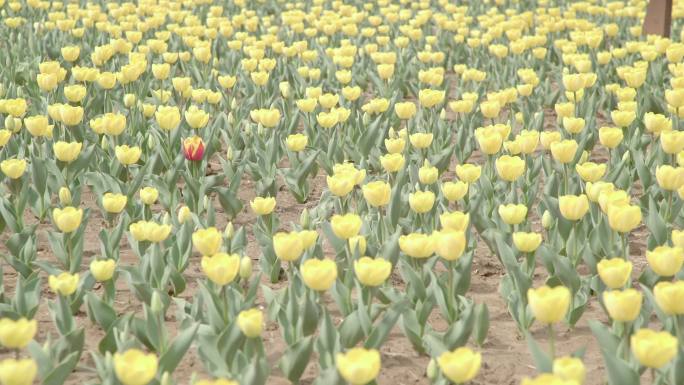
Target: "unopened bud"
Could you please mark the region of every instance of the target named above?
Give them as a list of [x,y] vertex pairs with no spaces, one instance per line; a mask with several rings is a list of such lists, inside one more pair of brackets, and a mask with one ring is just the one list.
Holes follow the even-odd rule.
[[155,290],[152,295],[150,307],[151,311],[155,314],[160,314],[163,310],[163,304],[160,296],[158,292],[158,291]]
[[14,126],[14,122],[15,122],[14,118],[10,115],[5,118],[5,120],[4,124],[5,128],[13,132],[15,131]]
[[437,367],[436,363],[434,359],[431,359],[427,367],[426,372],[427,377],[431,380],[435,379],[437,375]]
[[587,151],[583,151],[578,163],[581,164],[585,163],[587,160],[589,155]]
[[233,151],[232,147],[229,146],[226,153],[226,159],[230,161],[232,161],[234,157]]
[[236,109],[237,105],[237,102],[235,98],[233,98],[231,102],[231,106],[230,104],[231,110],[232,110]]
[[309,228],[310,224],[310,217],[309,212],[307,208],[304,208],[300,215],[300,224],[302,228],[307,229]]
[[545,229],[549,229],[553,224],[554,219],[550,212],[548,210],[544,212],[542,216],[542,225]]
[[440,112],[439,116],[440,120],[446,120],[446,113],[445,109],[442,109]]
[[165,212],[164,217],[163,215],[162,223],[165,224],[170,224],[171,222],[171,218],[168,212]]
[[240,262],[239,275],[241,279],[245,280],[249,279],[252,273],[252,261],[250,257],[246,256],[242,257],[242,258]]
[[228,222],[224,231],[224,234],[228,240],[232,239],[232,238],[234,235],[234,228],[232,222]]
[[192,213],[190,209],[186,206],[183,206],[179,209],[178,214],[178,219],[179,223],[183,224],[184,223],[192,218]]
[[101,143],[100,143],[103,150],[107,150],[109,146],[109,143],[107,139],[107,136],[102,136]]
[[203,207],[204,209],[208,209],[211,203],[208,196],[205,195],[203,199]]
[[135,105],[136,101],[136,96],[133,94],[125,94],[124,97],[124,105],[128,108],[130,108]]
[[63,206],[67,206],[71,205],[72,201],[72,197],[69,188],[65,187],[61,187],[58,194],[59,195],[60,203]]
[[171,379],[171,375],[170,377],[169,372],[164,372],[162,376],[160,381],[160,385],[173,385],[173,381]]
[[626,161],[630,159],[631,156],[629,150],[628,150],[623,154],[622,159],[622,161]]

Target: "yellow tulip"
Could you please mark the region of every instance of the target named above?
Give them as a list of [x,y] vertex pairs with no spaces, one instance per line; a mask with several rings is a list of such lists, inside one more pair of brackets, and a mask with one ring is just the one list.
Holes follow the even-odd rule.
[[640,329],[631,336],[631,349],[634,355],[640,364],[649,368],[660,369],[666,365],[676,356],[678,348],[678,339],[666,331],[658,332],[648,329]]
[[387,154],[380,157],[380,161],[382,166],[385,171],[392,173],[396,172],[403,168],[405,160],[402,154],[398,153],[391,154]]
[[109,193],[105,193],[102,199],[102,204],[105,211],[109,213],[116,214],[120,213],[125,207],[127,203],[127,196],[122,194],[107,192]]
[[302,230],[298,232],[297,233],[301,240],[303,249],[307,249],[315,245],[318,237],[318,233],[314,230]]
[[80,47],[76,45],[72,46],[66,46],[61,48],[60,50],[61,54],[65,61],[69,62],[73,62],[77,60],[80,54]]
[[575,357],[566,356],[557,358],[553,362],[553,368],[552,370],[554,375],[566,381],[574,381],[577,385],[581,385],[584,383],[586,376],[586,369],[581,359]]
[[367,247],[367,243],[366,238],[362,235],[358,235],[348,239],[347,241],[349,248],[352,252],[355,252],[358,248],[359,255],[364,255],[365,252]]
[[74,293],[78,286],[79,278],[79,274],[71,274],[64,272],[57,275],[50,275],[48,281],[50,289],[54,292],[62,296],[68,296]]
[[192,242],[196,249],[204,256],[211,256],[219,252],[223,242],[221,232],[215,227],[210,227],[205,229],[200,229],[192,233]]
[[512,236],[514,244],[519,251],[526,253],[530,253],[535,251],[540,245],[542,241],[542,235],[538,233],[530,232],[515,232]]
[[569,133],[573,134],[577,134],[581,133],[585,126],[585,121],[583,118],[567,117],[562,118],[563,126]]
[[501,104],[497,101],[485,101],[480,104],[480,109],[484,118],[491,119],[495,118],[499,115],[501,108]]
[[152,381],[156,376],[158,367],[158,357],[153,353],[146,354],[140,350],[133,348],[123,353],[115,353],[113,358],[115,373],[119,381],[124,385],[146,385]]
[[195,129],[199,129],[205,127],[209,121],[210,115],[203,110],[198,108],[197,106],[192,105],[186,111],[184,115],[186,121],[191,128]]
[[641,208],[637,205],[612,204],[608,206],[608,215],[610,228],[621,233],[626,233],[631,231],[639,225],[642,219]]
[[630,279],[632,270],[632,263],[622,258],[617,257],[610,259],[602,259],[597,265],[598,275],[606,286],[611,289],[616,289],[624,287],[628,280]]
[[527,293],[529,304],[533,314],[538,321],[547,324],[552,324],[561,321],[565,316],[568,310],[571,298],[571,294],[567,287],[561,286],[551,287],[547,286],[543,286],[536,289],[530,288]]
[[240,385],[235,381],[234,381],[226,379],[218,379],[214,380],[200,380],[193,383],[193,385]]
[[428,108],[432,108],[438,104],[442,103],[445,97],[445,91],[436,90],[430,89],[423,89],[419,91],[419,100],[422,107]]
[[559,197],[559,208],[562,215],[565,219],[572,221],[576,221],[582,219],[587,212],[589,208],[589,201],[586,195],[582,194],[580,195],[566,195]]
[[540,135],[540,143],[544,149],[550,149],[552,144],[560,142],[562,138],[561,131],[543,131]]
[[146,205],[151,205],[155,203],[157,201],[159,193],[157,189],[153,187],[143,187],[139,192],[140,198],[142,202]]
[[606,164],[598,164],[591,162],[583,162],[585,163],[575,165],[575,169],[584,182],[590,182],[594,183],[598,181],[605,175],[606,171]]
[[615,190],[615,187],[611,182],[597,181],[595,182],[587,182],[585,186],[585,191],[588,198],[591,202],[598,203],[601,193],[606,192],[611,192]]
[[547,373],[543,373],[533,378],[524,377],[520,385],[578,385],[578,383],[572,380],[568,381],[564,380],[558,376],[554,374]]
[[23,159],[7,159],[0,162],[0,169],[5,175],[11,179],[17,179],[21,177],[24,173],[27,166],[27,162]]
[[167,131],[170,131],[176,128],[180,124],[181,118],[180,112],[177,106],[159,106],[155,114],[155,119],[160,128]]
[[69,206],[62,209],[56,207],[53,211],[53,220],[56,226],[61,232],[66,233],[70,233],[76,230],[80,226],[82,219],[83,214],[83,210],[74,208]]
[[291,134],[286,139],[286,145],[289,151],[298,152],[304,150],[308,143],[308,136],[301,134]]
[[108,259],[104,260],[93,260],[89,266],[91,274],[92,274],[96,281],[101,282],[107,281],[112,278],[116,268],[116,261],[112,259]]
[[498,211],[499,215],[506,224],[511,225],[516,225],[521,223],[525,220],[527,213],[527,206],[520,204],[503,204],[498,206]]
[[351,385],[365,385],[376,379],[380,371],[381,365],[381,360],[380,353],[376,350],[372,349],[368,350],[363,348],[353,348],[344,353],[338,353],[336,357],[336,366],[341,376]]
[[74,84],[76,85],[65,86],[63,91],[66,99],[70,102],[75,103],[80,103],[86,95],[86,87],[79,84]]
[[399,245],[402,252],[412,258],[423,259],[430,257],[434,253],[435,247],[435,240],[431,235],[416,233],[409,233],[411,234],[399,236]]
[[658,135],[663,132],[672,130],[672,121],[664,115],[651,112],[646,112],[643,117],[644,125],[647,131],[654,135]]
[[419,149],[423,149],[428,148],[431,144],[433,140],[433,133],[423,133],[419,132],[417,133],[411,134],[409,138],[411,145]]
[[684,131],[677,131],[673,130],[664,132],[660,135],[660,140],[661,146],[664,152],[671,155],[676,154],[684,150]]
[[387,150],[390,154],[397,154],[403,152],[403,151],[405,147],[405,140],[401,138],[394,138],[392,139],[385,139],[384,143]]
[[610,207],[615,205],[622,206],[629,205],[630,201],[630,196],[626,191],[622,190],[615,190],[612,188],[606,188],[601,191],[598,196],[598,202],[601,209],[605,214],[608,214]]
[[425,213],[429,211],[433,208],[435,199],[435,194],[431,191],[428,190],[424,191],[417,190],[416,192],[409,194],[409,204],[412,210],[420,214]]
[[130,225],[129,229],[135,240],[140,241],[161,242],[165,240],[171,232],[171,225],[162,225],[149,221],[138,221]]
[[550,146],[551,153],[554,159],[561,163],[567,163],[571,162],[574,158],[578,147],[578,143],[574,140],[560,140],[562,141],[552,143]]
[[646,252],[646,258],[651,269],[660,276],[665,277],[670,277],[675,275],[681,268],[684,262],[684,249],[677,247],[659,246],[654,249]]
[[280,232],[273,235],[273,245],[276,256],[280,259],[288,262],[298,260],[304,250],[304,246],[302,241],[302,237],[296,232],[286,233]]
[[300,269],[303,280],[306,286],[315,291],[325,291],[330,289],[337,279],[337,265],[333,260],[327,259],[319,259],[313,258],[307,260],[302,264]]
[[448,261],[454,261],[461,257],[466,247],[466,239],[464,231],[446,230],[441,231],[437,231],[433,233],[432,237],[434,241],[434,250],[437,255]]
[[418,169],[419,180],[421,184],[428,185],[436,182],[438,178],[439,174],[438,173],[438,169],[430,164],[428,160],[425,160],[424,165]]
[[665,190],[670,191],[674,191],[680,189],[684,184],[684,167],[673,167],[669,165],[661,165],[656,168],[656,177],[659,187]]
[[519,178],[525,171],[525,163],[520,157],[516,156],[503,155],[496,160],[496,169],[500,177],[505,181],[512,182]]
[[634,289],[631,288],[620,291],[621,290],[608,290],[603,292],[603,299],[608,313],[612,320],[622,322],[629,322],[634,321],[640,312],[643,299],[642,293]]
[[260,336],[262,332],[263,328],[263,312],[255,307],[251,309],[242,311],[238,314],[237,321],[238,326],[244,335],[249,338],[255,338]]
[[237,276],[239,271],[241,259],[237,254],[216,253],[210,256],[203,256],[201,262],[201,267],[204,274],[215,284],[220,286],[224,286],[232,282]]
[[672,315],[679,315],[684,314],[684,281],[679,280],[674,282],[663,281],[656,284],[653,291],[656,302],[661,310],[667,314]]
[[346,175],[333,175],[326,177],[326,181],[328,188],[332,194],[338,197],[343,197],[350,193],[353,189],[355,185],[353,180]]
[[254,200],[250,201],[250,206],[254,213],[261,216],[270,214],[274,209],[276,205],[276,199],[272,197],[256,197]]
[[368,204],[374,207],[381,207],[386,205],[390,202],[391,194],[391,186],[387,183],[383,181],[376,181],[365,184],[362,188],[364,198]]
[[13,320],[9,318],[2,318],[0,321],[0,344],[9,349],[22,349],[27,346],[30,341],[33,340],[37,330],[37,320],[29,320],[25,318],[21,318],[17,320]]
[[70,142],[58,141],[53,144],[53,149],[55,156],[58,160],[62,162],[69,163],[73,161],[77,158],[81,151],[82,147],[82,143],[78,142]]
[[61,105],[59,110],[60,118],[61,122],[67,126],[75,126],[81,123],[84,113],[83,108],[79,106]]
[[470,381],[478,375],[481,365],[481,354],[466,347],[461,347],[451,351],[447,351],[443,353],[438,357],[437,362],[442,373],[452,382],[458,384],[462,384]]
[[481,166],[467,163],[465,164],[460,164],[455,167],[455,171],[459,179],[467,183],[473,183],[478,180],[481,174]]
[[678,230],[674,229],[676,230],[672,230],[671,236],[672,240],[674,246],[677,247],[684,249],[684,230]]
[[392,264],[387,260],[379,257],[374,259],[369,257],[363,257],[353,262],[355,274],[360,283],[366,286],[375,287],[384,283],[392,272]]
[[394,109],[396,114],[399,119],[405,120],[409,119],[415,115],[417,110],[416,105],[412,102],[401,102],[395,104]]
[[333,231],[336,236],[341,239],[348,239],[358,235],[360,230],[363,223],[361,219],[358,215],[351,213],[347,213],[349,214],[339,215],[337,214],[332,217],[330,223]]
[[468,227],[469,223],[469,213],[464,213],[460,211],[455,211],[453,212],[446,212],[440,215],[439,219],[442,227],[445,230],[461,231],[465,232]]
[[38,367],[36,363],[33,359],[5,359],[0,362],[0,382],[4,385],[30,385],[34,383],[34,380],[38,371]]
[[599,139],[601,144],[606,147],[610,149],[616,148],[622,141],[624,136],[622,129],[618,127],[601,127],[599,130]]
[[130,147],[127,145],[115,146],[115,154],[117,159],[121,164],[126,165],[130,165],[138,162],[143,151],[138,146]]
[[41,115],[24,118],[24,124],[31,135],[35,137],[52,137],[52,132],[53,126],[48,124],[48,120],[47,116]]
[[446,182],[442,184],[441,189],[444,196],[449,202],[454,202],[463,198],[468,192],[469,186],[467,183],[460,181],[454,182]]
[[634,111],[624,111],[616,110],[611,112],[611,117],[615,125],[622,128],[629,126],[635,119],[636,115]]
[[484,128],[478,128],[475,133],[475,137],[482,152],[488,155],[492,155],[498,153],[503,143],[503,138],[499,132],[491,127]]

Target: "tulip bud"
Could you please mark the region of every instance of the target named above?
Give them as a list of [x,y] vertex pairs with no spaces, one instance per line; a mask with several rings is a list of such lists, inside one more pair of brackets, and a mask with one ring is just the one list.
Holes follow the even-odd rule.
[[550,211],[545,211],[542,216],[542,226],[546,229],[548,229],[553,225],[553,221],[554,219],[551,214]]
[[446,113],[445,109],[442,109],[439,115],[440,120],[446,120]]
[[393,127],[390,127],[389,131],[388,132],[388,136],[391,140],[392,139],[397,137],[397,134]]
[[228,222],[224,231],[225,238],[226,237],[229,241],[234,235],[234,227],[232,223],[233,222]]
[[103,150],[107,150],[109,146],[109,144],[106,136],[103,136],[100,143]]
[[625,162],[630,159],[631,156],[629,150],[626,150],[622,158],[622,161],[626,161]]
[[309,212],[307,208],[306,208],[301,212],[300,217],[300,224],[304,229],[308,229],[310,225],[310,217]]
[[163,310],[163,304],[159,295],[158,291],[154,291],[152,295],[150,308],[153,313],[156,314],[160,314]]
[[173,382],[170,377],[169,372],[164,372],[161,378],[160,385],[173,385]]
[[245,280],[249,279],[252,273],[252,261],[250,257],[246,256],[242,258],[240,262],[239,275],[241,279]]
[[183,224],[184,223],[192,218],[192,213],[188,207],[187,206],[183,206],[179,209],[178,214],[178,219],[179,223]]
[[61,187],[59,191],[59,196],[60,202],[62,206],[70,206],[72,201],[72,197],[70,191],[68,187]]
[[437,367],[435,359],[431,359],[427,367],[426,373],[427,377],[431,380],[435,379],[437,375]]
[[233,98],[230,105],[231,109],[231,110],[235,110],[237,107],[237,102],[235,98]]
[[163,215],[162,223],[167,225],[170,224],[171,224],[171,218],[168,212],[165,212],[164,217]]
[[208,196],[205,195],[203,199],[203,207],[206,209],[208,209],[210,205],[210,201]]
[[364,112],[363,116],[362,117],[362,122],[364,126],[367,126],[370,122],[370,115],[369,117],[368,113]]
[[230,112],[227,117],[228,123],[232,125],[234,124],[234,117],[232,113],[233,112]]
[[14,126],[14,122],[15,122],[14,118],[10,115],[8,115],[5,119],[4,125],[6,129],[7,129],[14,132],[15,131]]
[[156,146],[156,144],[155,137],[150,135],[149,137],[148,135],[147,145],[148,149],[153,150]]
[[233,159],[233,152],[232,147],[229,146],[226,153],[226,158],[227,160],[232,161]]
[[578,164],[582,164],[586,162],[588,158],[588,153],[587,151],[583,151],[581,156],[578,162]]
[[136,101],[136,96],[133,94],[125,94],[124,97],[124,103],[125,107],[130,108],[135,105]]

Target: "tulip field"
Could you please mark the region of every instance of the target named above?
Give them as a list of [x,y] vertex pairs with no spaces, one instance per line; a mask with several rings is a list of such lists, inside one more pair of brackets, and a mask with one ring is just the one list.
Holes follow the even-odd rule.
[[386,384],[601,385],[684,385],[684,2],[674,2],[671,37],[648,35],[641,31],[648,1],[483,0],[479,1],[417,0],[160,0],[116,1],[0,0],[0,385],[61,384],[144,385]]

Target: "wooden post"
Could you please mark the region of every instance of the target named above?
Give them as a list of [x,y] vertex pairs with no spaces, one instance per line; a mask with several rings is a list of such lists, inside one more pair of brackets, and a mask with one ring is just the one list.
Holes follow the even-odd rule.
[[668,37],[670,36],[671,28],[672,6],[672,0],[650,0],[648,4],[643,26],[643,33],[647,35],[653,34]]

